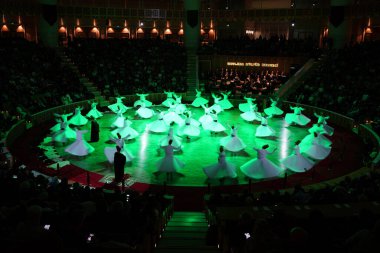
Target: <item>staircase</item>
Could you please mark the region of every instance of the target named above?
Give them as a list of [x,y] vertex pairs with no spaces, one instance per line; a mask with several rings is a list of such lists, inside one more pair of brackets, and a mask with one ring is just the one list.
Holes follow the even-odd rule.
[[198,62],[197,49],[189,48],[186,49],[187,55],[187,66],[186,64],[187,70],[186,78],[187,88],[187,100],[192,100],[195,96],[196,93],[195,90],[199,86],[198,73]]
[[297,71],[292,77],[290,77],[288,81],[284,84],[282,86],[277,92],[277,96],[281,99],[286,100],[287,96],[296,91],[296,90],[302,83],[310,74],[312,72],[315,70],[315,66],[317,66],[317,62],[313,59],[309,59],[302,67],[302,68]]
[[82,74],[80,72],[78,68],[73,62],[66,54],[63,50],[64,49],[58,49],[57,52],[61,59],[63,64],[67,66],[78,76],[81,83],[81,84],[85,86],[89,92],[90,92],[94,95],[95,99],[99,104],[101,107],[109,105],[109,103],[105,98],[105,97],[101,95],[101,92],[100,92],[95,84]]
[[210,246],[206,245],[206,237],[208,229],[208,224],[206,220],[205,214],[201,212],[174,212],[174,213],[171,219],[168,223],[162,236],[162,237],[154,251],[154,253],[215,253],[220,252],[217,246]]

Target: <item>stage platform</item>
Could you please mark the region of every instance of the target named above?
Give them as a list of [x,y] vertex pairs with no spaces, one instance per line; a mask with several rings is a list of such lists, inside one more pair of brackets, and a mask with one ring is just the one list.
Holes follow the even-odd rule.
[[[225,133],[214,134],[202,129],[200,137],[188,140],[183,139],[183,150],[174,155],[186,164],[181,173],[168,180],[165,174],[155,175],[157,163],[164,155],[164,150],[159,147],[159,141],[166,135],[151,133],[145,129],[147,124],[155,120],[156,116],[151,119],[141,119],[135,116],[135,111],[133,107],[124,114],[133,122],[132,127],[140,133],[136,139],[126,142],[125,148],[129,150],[135,157],[132,163],[125,167],[125,174],[127,174],[127,186],[148,185],[183,187],[232,186],[247,185],[249,181],[239,169],[241,165],[256,157],[256,152],[253,148],[269,144],[269,151],[278,148],[275,152],[267,157],[281,167],[280,160],[292,153],[295,141],[300,140],[309,134],[308,129],[317,120],[312,116],[308,115],[313,121],[307,126],[303,127],[286,125],[283,116],[269,119],[269,124],[276,132],[276,138],[255,138],[255,132],[260,122],[249,123],[243,120],[238,109],[230,109],[219,114],[219,120],[227,129]],[[38,156],[40,166],[46,165],[42,170],[53,175],[58,163],[61,175],[69,170],[70,180],[85,184],[89,176],[92,186],[101,186],[112,181],[114,177],[113,165],[108,162],[104,153],[104,147],[115,147],[114,143],[110,141],[111,131],[111,123],[115,116],[113,112],[105,112],[104,116],[98,120],[100,127],[100,141],[90,143],[96,150],[92,153],[84,157],[72,156],[64,151],[65,147],[73,141],[69,141],[66,145],[55,145],[51,140],[49,129],[56,123],[52,121],[45,125],[31,128],[15,145],[24,145],[16,152],[27,154],[31,156]],[[326,159],[316,164],[314,168],[308,172],[296,174],[283,168],[283,173],[279,178],[259,180],[254,180],[251,182],[261,184],[264,188],[283,188],[283,178],[287,172],[287,184],[308,184],[343,175],[351,170],[358,169],[361,163],[362,144],[360,138],[352,132],[336,127],[333,137],[329,137],[332,141],[332,152]],[[227,152],[227,160],[236,165],[238,177],[234,179],[216,180],[208,180],[202,169],[203,167],[217,162],[220,139],[230,134],[230,125],[238,126],[238,136],[244,141],[247,146],[245,150],[235,154]],[[193,113],[193,117],[197,119],[204,114],[204,109],[189,107]],[[79,128],[89,130],[84,136],[85,140],[90,140],[90,124]],[[154,109],[165,110],[165,107],[158,106]],[[179,126],[174,125],[174,133]],[[33,161],[37,159],[28,158]],[[30,147],[29,151],[26,147]]]

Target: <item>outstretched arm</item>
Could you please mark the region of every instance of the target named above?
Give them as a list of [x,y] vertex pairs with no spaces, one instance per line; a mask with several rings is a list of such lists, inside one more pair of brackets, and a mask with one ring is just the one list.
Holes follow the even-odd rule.
[[274,153],[277,149],[278,148],[274,148],[273,151],[267,153],[271,154]]

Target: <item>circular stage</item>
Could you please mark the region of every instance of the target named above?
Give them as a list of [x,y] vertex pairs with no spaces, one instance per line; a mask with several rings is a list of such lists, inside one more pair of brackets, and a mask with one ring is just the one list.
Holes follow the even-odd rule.
[[[257,157],[253,147],[261,147],[265,144],[269,144],[269,151],[278,148],[273,154],[268,155],[268,159],[281,166],[280,160],[292,153],[295,141],[303,139],[309,132],[307,131],[316,120],[312,115],[312,121],[307,127],[287,126],[283,117],[269,119],[269,124],[276,132],[276,138],[255,138],[255,132],[260,122],[251,123],[244,121],[240,116],[240,112],[237,108],[224,111],[219,114],[219,120],[227,129],[225,133],[213,134],[201,128],[201,134],[199,138],[190,140],[182,139],[183,149],[174,155],[186,164],[183,170],[168,181],[165,174],[155,175],[157,163],[164,155],[164,150],[159,147],[159,141],[167,134],[154,134],[145,129],[147,124],[155,120],[157,115],[150,119],[140,119],[135,116],[135,109],[131,108],[124,115],[134,122],[131,126],[140,134],[136,139],[126,142],[125,148],[136,157],[133,162],[125,167],[125,173],[129,175],[127,185],[140,184],[178,186],[192,186],[203,187],[209,185],[245,185],[249,182],[239,168],[245,163]],[[23,142],[40,135],[39,142],[32,144],[38,146],[37,152],[47,166],[46,171],[56,169],[58,162],[61,173],[71,168],[70,180],[85,183],[86,177],[90,177],[92,185],[99,186],[113,181],[114,176],[113,165],[108,162],[104,153],[104,147],[115,147],[114,143],[110,140],[111,130],[110,126],[115,116],[113,112],[106,112],[102,118],[98,119],[100,127],[100,141],[89,143],[95,148],[94,152],[84,157],[72,156],[63,150],[74,141],[70,141],[65,145],[53,145],[48,129],[53,126],[54,122],[27,131]],[[361,164],[361,140],[352,132],[334,126],[335,130],[333,137],[329,137],[332,141],[332,151],[326,159],[316,164],[313,169],[307,172],[295,174],[287,170],[287,182],[307,184],[343,175],[351,170],[358,169]],[[244,141],[247,146],[245,150],[235,154],[227,152],[227,161],[231,162],[237,166],[238,179],[214,180],[208,180],[202,169],[205,166],[217,163],[220,139],[230,134],[230,125],[238,126],[238,136]],[[260,180],[260,183],[269,187],[278,186],[283,179],[272,179]],[[203,108],[188,107],[193,113],[193,118],[197,119],[204,114]],[[79,128],[89,130],[84,136],[85,140],[90,140],[90,122],[85,126]],[[32,153],[34,152],[25,150],[25,146],[18,151]],[[164,111],[165,107],[157,106],[155,108]],[[173,129],[175,134],[178,127],[176,124]],[[283,172],[280,178],[285,176],[285,167]]]

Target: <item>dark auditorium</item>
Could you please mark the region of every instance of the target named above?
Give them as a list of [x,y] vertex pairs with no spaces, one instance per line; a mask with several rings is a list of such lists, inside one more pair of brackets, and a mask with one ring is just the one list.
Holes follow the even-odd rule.
[[127,253],[379,253],[380,246],[380,0],[0,0],[0,252],[81,253],[94,252]]

